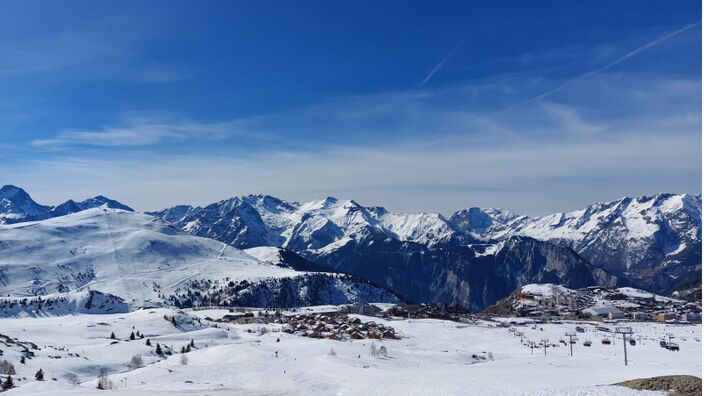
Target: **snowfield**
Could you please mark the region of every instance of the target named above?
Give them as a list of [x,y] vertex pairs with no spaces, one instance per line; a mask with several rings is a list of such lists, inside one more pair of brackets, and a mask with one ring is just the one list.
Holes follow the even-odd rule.
[[[665,393],[636,391],[610,384],[629,379],[672,374],[701,375],[701,325],[680,326],[650,323],[632,323],[636,345],[628,347],[629,366],[624,366],[622,341],[618,338],[610,345],[602,345],[601,340],[607,333],[597,331],[595,324],[580,324],[588,329],[574,346],[574,356],[570,357],[569,347],[560,343],[566,332],[575,330],[575,323],[516,326],[513,332],[495,322],[480,321],[473,324],[434,320],[388,320],[358,316],[364,321],[370,320],[393,327],[402,338],[398,340],[373,341],[376,347],[386,346],[389,356],[371,356],[371,340],[339,341],[307,338],[278,331],[281,325],[218,323],[217,329],[206,317],[217,319],[227,314],[226,310],[180,311],[161,308],[139,310],[132,313],[12,319],[0,319],[0,333],[12,339],[36,344],[35,357],[26,359],[26,364],[19,363],[22,347],[12,342],[0,347],[17,370],[16,387],[7,395],[77,395],[100,394],[96,379],[101,368],[107,368],[116,393],[135,395],[182,394],[307,395],[661,395]],[[547,339],[559,346],[534,350],[522,344],[517,332],[523,332],[525,341]],[[659,339],[670,332],[681,349],[678,353],[659,347]],[[144,367],[130,371],[126,365],[134,354],[142,354]],[[191,340],[195,345],[184,366],[178,351]],[[163,358],[154,353],[157,342],[166,351],[175,350],[174,356]],[[34,374],[40,367],[46,372],[45,381],[34,381]],[[69,372],[76,374],[81,383],[75,386],[68,381]],[[129,340],[129,333],[138,331],[144,335],[144,339]],[[591,348],[581,345],[586,338],[593,341]],[[311,307],[321,312],[334,307]],[[169,319],[176,315],[176,327]],[[114,331],[117,340],[109,339]],[[145,345],[147,337],[153,346]]]
[[[122,298],[132,307],[162,305],[167,299],[170,306],[191,303],[205,294],[225,295],[229,298],[244,298],[248,301],[256,301],[263,306],[277,301],[277,306],[296,306],[308,304],[341,304],[373,297],[373,301],[396,302],[396,297],[389,292],[356,278],[294,270],[284,266],[279,249],[266,247],[252,249],[247,253],[219,241],[190,235],[160,220],[145,214],[100,207],[50,219],[0,226],[0,282],[3,296],[8,295],[8,300],[0,299],[0,316],[33,315],[24,307],[8,306],[9,302],[39,295],[46,298],[61,298],[63,313],[80,313],[78,305],[64,303],[77,298],[63,294],[95,290]],[[59,314],[54,304],[52,313]],[[237,292],[227,286],[239,287]]]

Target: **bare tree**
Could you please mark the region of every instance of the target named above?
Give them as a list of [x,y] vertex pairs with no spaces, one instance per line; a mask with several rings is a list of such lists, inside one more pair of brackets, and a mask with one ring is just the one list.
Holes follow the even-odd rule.
[[6,360],[2,360],[1,362],[0,360],[0,374],[15,375],[16,373],[15,369],[13,364]]
[[140,368],[144,366],[143,361],[143,360],[140,354],[137,354],[133,356],[128,364],[128,367],[132,370],[134,370]]
[[113,384],[110,380],[108,376],[108,371],[105,368],[101,369],[100,374],[98,378],[98,383],[97,388],[103,390],[108,390],[113,388]]
[[73,385],[74,385],[74,387],[79,385],[80,384],[80,380],[77,374],[73,373],[69,373],[67,376],[68,381]]
[[378,354],[379,356],[386,357],[388,356],[388,352],[386,347],[385,346],[381,346],[379,349]]

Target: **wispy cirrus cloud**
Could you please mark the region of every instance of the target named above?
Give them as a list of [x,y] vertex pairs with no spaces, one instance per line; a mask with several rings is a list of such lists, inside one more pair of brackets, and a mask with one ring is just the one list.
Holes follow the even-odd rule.
[[[542,101],[498,117],[487,116],[493,108],[484,100],[509,86],[520,92],[524,81],[508,77],[498,84],[477,84],[422,92],[414,91],[340,99],[278,113],[231,120],[221,123],[176,122],[160,119],[91,132],[58,135],[61,144],[97,143],[108,148],[120,143],[125,151],[79,155],[72,149],[25,164],[13,164],[4,168],[18,183],[39,194],[45,202],[58,202],[67,188],[81,195],[108,194],[140,209],[155,209],[180,203],[203,204],[234,195],[262,192],[297,201],[333,195],[407,211],[434,210],[446,213],[471,205],[506,207],[529,215],[573,209],[589,202],[664,191],[693,192],[701,190],[700,82],[649,74],[628,76],[603,74],[564,91],[560,101]],[[203,138],[222,139],[196,155],[161,151],[164,142],[175,140],[184,143]],[[267,135],[267,146],[259,150],[248,144],[237,150],[237,142],[252,135]],[[226,141],[234,126],[238,127],[234,145]],[[136,132],[158,131],[146,137]]]
[[688,24],[665,34],[636,48],[631,50],[617,58],[602,66],[582,74],[572,79],[568,79],[557,86],[538,95],[525,100],[500,112],[509,111],[529,104],[552,95],[562,90],[567,86],[586,79],[592,78],[613,68],[633,57],[680,34],[684,33],[701,25],[701,20],[695,23]]
[[92,130],[67,130],[61,131],[54,137],[47,139],[38,139],[31,142],[33,146],[55,150],[68,149],[76,146],[109,147],[119,147],[123,148],[149,146],[167,142],[181,142],[189,140],[204,140],[208,141],[225,139],[238,133],[238,121],[214,123],[195,122],[156,115],[146,115],[136,116],[132,115],[125,118],[117,125],[106,126]]

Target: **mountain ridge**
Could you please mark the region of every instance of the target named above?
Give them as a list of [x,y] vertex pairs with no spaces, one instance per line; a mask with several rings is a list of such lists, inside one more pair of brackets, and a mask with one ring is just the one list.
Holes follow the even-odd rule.
[[39,204],[31,198],[29,194],[22,188],[12,185],[4,185],[0,190],[0,224],[11,224],[29,221],[42,220],[66,215],[97,207],[103,207],[133,211],[133,209],[115,200],[100,195],[77,202],[72,199],[70,199],[56,206],[44,205]]

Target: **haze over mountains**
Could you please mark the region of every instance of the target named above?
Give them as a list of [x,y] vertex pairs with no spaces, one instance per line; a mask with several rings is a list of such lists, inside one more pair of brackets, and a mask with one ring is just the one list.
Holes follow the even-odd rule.
[[[266,195],[235,197],[202,207],[183,205],[145,214],[135,213],[125,205],[101,196],[81,202],[68,201],[53,208],[35,203],[22,189],[7,185],[0,190],[0,223],[0,266],[3,289],[12,294],[50,293],[79,290],[86,285],[136,301],[168,300],[179,304],[248,302],[254,304],[269,304],[302,285],[291,281],[313,270],[319,278],[296,281],[319,289],[307,298],[276,300],[285,303],[355,301],[373,297],[388,301],[398,297],[416,302],[458,303],[472,310],[481,310],[528,283],[557,283],[573,288],[610,284],[637,287],[664,294],[693,282],[701,285],[701,194],[662,194],[593,204],[582,210],[533,218],[498,209],[467,208],[448,217],[431,213],[403,214],[330,197],[305,203],[288,202]],[[246,281],[265,282],[256,287],[238,282]],[[144,284],[145,273],[154,284]],[[225,279],[236,280],[230,287]],[[277,287],[270,279],[279,279]]]

